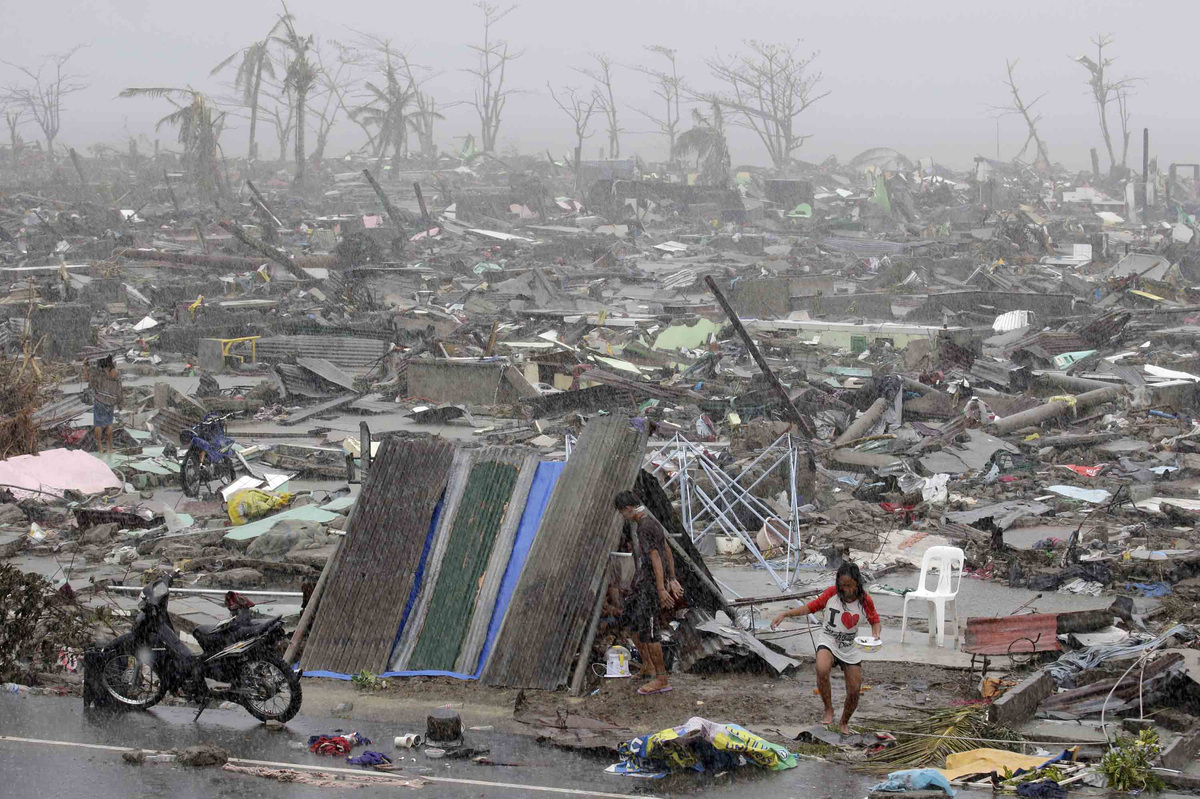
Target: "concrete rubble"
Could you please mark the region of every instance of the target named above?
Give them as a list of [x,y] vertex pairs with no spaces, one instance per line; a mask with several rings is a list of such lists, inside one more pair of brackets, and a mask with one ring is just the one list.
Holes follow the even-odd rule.
[[[459,447],[529,447],[541,462],[566,460],[591,419],[623,413],[646,441],[643,467],[678,517],[669,524],[722,595],[698,625],[681,620],[679,661],[695,668],[766,663],[743,638],[756,631],[782,660],[812,658],[807,638],[765,633],[768,615],[827,585],[841,560],[860,562],[887,620],[883,661],[979,671],[1012,687],[991,706],[992,721],[1043,742],[1052,723],[1142,718],[1170,706],[1176,720],[1159,722],[1167,759],[1178,769],[1200,708],[1196,658],[1200,561],[1200,240],[1194,237],[1198,184],[1180,177],[1115,218],[1105,197],[1126,197],[1124,182],[1086,174],[1045,174],[981,158],[970,173],[897,157],[882,165],[807,164],[788,182],[748,168],[726,188],[663,180],[638,166],[632,178],[586,180],[538,157],[412,159],[381,188],[353,158],[309,175],[308,191],[232,164],[231,195],[216,209],[146,164],[116,157],[81,159],[93,185],[0,193],[0,273],[8,277],[0,386],[0,470],[22,457],[50,463],[37,482],[0,486],[0,555],[19,572],[39,574],[100,633],[127,620],[145,575],[164,568],[184,572],[172,610],[180,630],[224,616],[218,595],[233,588],[295,624],[353,521],[354,504],[382,440],[440,437]],[[898,643],[900,602],[926,549],[938,543],[965,551],[963,635],[928,662],[926,642]],[[109,485],[56,477],[55,454],[96,452],[82,362],[113,355],[125,383],[114,452],[84,457]],[[225,430],[237,443],[236,486],[209,484],[194,499],[180,493],[181,435],[212,411],[230,415]],[[5,680],[58,669],[40,652],[0,653]],[[255,490],[267,505],[233,518]],[[604,633],[584,659],[603,660]]]

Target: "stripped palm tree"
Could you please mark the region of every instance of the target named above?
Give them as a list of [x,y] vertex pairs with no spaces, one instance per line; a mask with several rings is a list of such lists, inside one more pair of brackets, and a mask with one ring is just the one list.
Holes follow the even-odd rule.
[[699,173],[698,182],[703,185],[718,186],[724,187],[728,184],[731,161],[724,129],[724,120],[720,104],[713,101],[711,117],[705,117],[697,109],[692,109],[693,127],[678,135],[675,145],[675,153],[680,159],[694,154],[696,158],[696,168]]
[[183,87],[132,87],[124,89],[119,96],[123,98],[147,97],[157,99],[165,99],[177,109],[156,122],[156,131],[165,125],[178,128],[178,141],[183,146],[185,166],[194,173],[197,185],[202,194],[215,200],[224,192],[218,161],[219,137],[224,124],[225,112],[214,112],[214,104],[201,92],[189,86]]
[[275,41],[283,45],[288,55],[283,85],[293,100],[295,132],[296,185],[302,185],[305,181],[305,119],[307,97],[319,78],[319,70],[309,56],[315,41],[313,36],[300,36],[295,29],[293,18],[284,4],[284,13],[279,16],[279,23],[284,35],[272,37]]
[[249,108],[250,114],[248,157],[252,160],[257,158],[256,130],[259,113],[259,103],[264,75],[275,77],[274,65],[269,48],[270,39],[279,27],[278,22],[268,34],[268,38],[254,43],[232,54],[213,69],[209,75],[214,75],[230,66],[241,57],[233,83],[235,88],[241,90],[243,105]]
[[[389,148],[392,150],[391,179],[398,179],[400,159],[408,154],[408,134],[410,130],[416,133],[424,152],[432,146],[432,120],[444,118],[433,107],[433,99],[421,93],[407,58],[392,52],[388,43],[384,41],[379,43],[382,86],[370,81],[363,83],[370,96],[367,102],[351,111],[351,115],[364,126],[377,128],[379,132],[375,139],[376,174],[378,173]],[[416,110],[409,109],[415,102]],[[404,72],[399,71],[402,64]]]

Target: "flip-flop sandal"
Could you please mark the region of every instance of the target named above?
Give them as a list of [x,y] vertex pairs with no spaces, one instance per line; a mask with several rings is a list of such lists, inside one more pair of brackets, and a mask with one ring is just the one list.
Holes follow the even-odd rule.
[[663,688],[650,691],[645,691],[639,688],[637,692],[640,695],[650,695],[660,693],[664,693],[669,692],[673,690],[673,686],[667,686]]

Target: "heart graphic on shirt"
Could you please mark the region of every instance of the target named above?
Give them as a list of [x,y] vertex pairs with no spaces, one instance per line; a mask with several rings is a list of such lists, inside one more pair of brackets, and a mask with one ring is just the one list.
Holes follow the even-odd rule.
[[843,626],[848,629],[853,629],[857,628],[860,618],[859,614],[851,614],[848,612],[843,612],[841,619]]

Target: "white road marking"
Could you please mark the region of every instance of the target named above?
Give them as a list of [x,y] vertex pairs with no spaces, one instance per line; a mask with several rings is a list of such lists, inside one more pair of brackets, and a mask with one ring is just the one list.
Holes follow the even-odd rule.
[[[431,777],[423,775],[406,775],[317,765],[243,759],[231,757],[228,762],[237,765],[254,766],[359,775],[368,774],[387,777],[392,776],[398,779],[409,779],[416,777],[434,783],[454,784],[495,788],[506,788],[576,796],[597,797],[604,799],[630,799],[631,794],[610,793],[589,790],[445,777]],[[116,752],[134,752],[140,748],[20,737],[16,736],[0,735],[0,742],[6,741],[16,743],[70,747]],[[148,754],[165,753],[156,750],[140,749]],[[638,794],[646,799],[658,799],[651,794]]]

